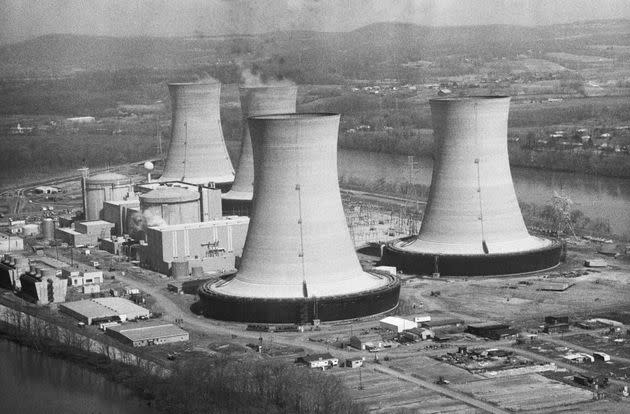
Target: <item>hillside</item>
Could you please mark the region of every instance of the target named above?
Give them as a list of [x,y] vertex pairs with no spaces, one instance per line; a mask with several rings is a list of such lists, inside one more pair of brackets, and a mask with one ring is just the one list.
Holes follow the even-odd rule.
[[301,83],[323,83],[351,79],[412,76],[418,71],[400,66],[408,62],[425,61],[432,63],[432,68],[426,74],[440,73],[444,75],[471,72],[479,61],[497,58],[508,58],[523,54],[540,56],[548,52],[565,52],[609,56],[621,53],[630,54],[628,50],[611,50],[600,45],[630,46],[630,20],[609,21],[536,27],[495,25],[468,27],[428,27],[411,24],[389,23],[376,23],[345,33],[327,33],[303,31],[275,32],[254,36],[241,36],[221,38],[153,38],[145,37],[123,38],[68,35],[48,35],[22,42],[0,47],[0,77],[8,78],[73,76],[78,73],[94,71],[113,71],[134,68],[169,70],[179,70],[196,67],[211,70],[215,67],[239,63],[257,66],[271,73],[292,78]]

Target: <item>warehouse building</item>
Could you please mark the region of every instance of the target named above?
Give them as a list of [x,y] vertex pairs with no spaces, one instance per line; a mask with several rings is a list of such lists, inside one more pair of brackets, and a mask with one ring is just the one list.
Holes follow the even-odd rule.
[[189,340],[189,333],[173,324],[167,323],[160,321],[154,321],[152,322],[141,323],[130,325],[118,325],[107,327],[106,334],[126,344],[136,347],[155,345],[187,341]]
[[148,318],[150,315],[150,311],[133,303],[127,299],[115,297],[110,297],[106,298],[97,298],[66,303],[58,306],[60,311],[88,325],[96,323],[119,320],[120,321],[132,320]]
[[368,334],[360,334],[351,336],[349,345],[354,348],[360,350],[368,350],[379,349],[383,347],[383,340],[380,334],[376,333],[372,333]]
[[399,333],[400,333],[406,330],[417,328],[417,323],[398,317],[389,316],[379,321],[379,325],[381,329],[384,329]]

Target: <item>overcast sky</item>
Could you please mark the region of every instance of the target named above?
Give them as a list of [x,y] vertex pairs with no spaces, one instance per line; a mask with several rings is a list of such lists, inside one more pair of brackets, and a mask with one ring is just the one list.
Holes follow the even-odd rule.
[[327,31],[348,31],[371,23],[384,21],[405,22],[436,26],[451,25],[479,25],[500,23],[526,25],[537,25],[595,19],[630,18],[630,0],[0,0],[0,43],[14,42],[49,33],[65,33],[116,36],[144,35],[155,36],[171,36],[190,35],[196,30],[209,35],[244,33],[258,33],[278,30],[297,29]]

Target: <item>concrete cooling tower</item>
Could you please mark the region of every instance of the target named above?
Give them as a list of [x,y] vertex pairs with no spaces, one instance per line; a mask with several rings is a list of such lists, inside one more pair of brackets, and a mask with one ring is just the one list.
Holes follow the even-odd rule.
[[168,154],[160,181],[182,181],[194,184],[207,184],[213,181],[218,188],[228,189],[234,179],[234,171],[225,144],[221,127],[219,103],[221,83],[215,83],[172,83],[168,85],[171,98],[172,112],[172,135]]
[[253,154],[250,133],[247,123],[247,117],[252,116],[287,113],[293,113],[296,109],[297,86],[264,86],[260,87],[240,87],[240,97],[243,120],[242,138],[239,163],[233,185],[230,191],[222,195],[224,213],[228,214],[249,215],[253,194],[254,172]]
[[202,286],[199,292],[205,315],[223,320],[270,323],[305,323],[315,319],[326,320],[350,319],[384,312],[397,307],[400,285],[398,278],[363,272],[360,265],[347,227],[338,186],[337,165],[337,138],[339,114],[280,114],[249,118],[255,169],[254,195],[249,228],[239,269],[236,275],[231,278]]
[[437,149],[428,203],[418,236],[395,241],[385,246],[381,264],[394,265],[408,273],[454,275],[488,275],[522,273],[551,268],[559,263],[561,247],[559,243],[530,235],[525,226],[513,186],[507,150],[507,126],[510,97],[435,98],[430,101],[434,133]]

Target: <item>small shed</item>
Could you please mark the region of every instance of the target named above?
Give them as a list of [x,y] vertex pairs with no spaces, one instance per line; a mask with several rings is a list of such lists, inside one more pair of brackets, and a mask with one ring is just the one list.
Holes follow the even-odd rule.
[[349,368],[358,368],[362,366],[364,362],[364,358],[362,357],[353,357],[346,359],[346,361],[345,366]]

